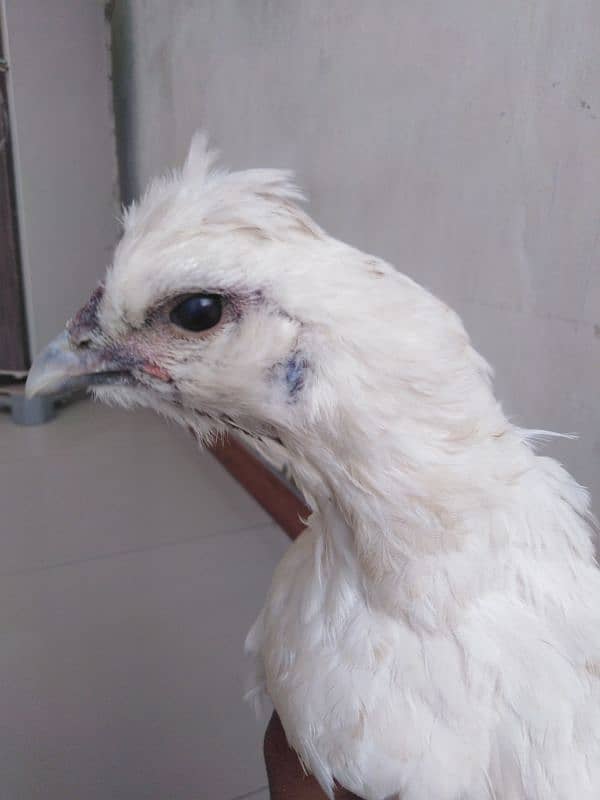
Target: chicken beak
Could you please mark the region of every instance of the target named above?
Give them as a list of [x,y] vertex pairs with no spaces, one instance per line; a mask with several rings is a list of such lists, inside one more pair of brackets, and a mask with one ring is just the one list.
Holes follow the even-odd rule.
[[81,390],[93,385],[112,382],[129,375],[128,371],[123,369],[123,365],[107,359],[105,354],[92,348],[74,347],[66,330],[49,343],[35,359],[29,372],[25,388],[26,397],[54,395]]

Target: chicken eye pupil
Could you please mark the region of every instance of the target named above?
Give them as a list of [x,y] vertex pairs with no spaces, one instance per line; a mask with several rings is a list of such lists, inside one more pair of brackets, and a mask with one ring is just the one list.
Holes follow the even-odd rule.
[[210,329],[219,322],[222,314],[222,300],[218,295],[206,294],[195,294],[183,300],[170,311],[170,320],[179,327],[189,331],[198,332]]

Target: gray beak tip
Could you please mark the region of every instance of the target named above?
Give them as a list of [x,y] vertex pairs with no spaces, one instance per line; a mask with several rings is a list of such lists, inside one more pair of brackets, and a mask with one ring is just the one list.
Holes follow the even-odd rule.
[[73,347],[68,333],[65,329],[36,357],[30,369],[25,388],[25,394],[27,398],[50,396],[85,390],[91,386],[126,381],[131,377],[129,365],[124,365],[118,357],[112,356],[108,358],[102,348],[97,349],[92,347]]
[[52,395],[60,393],[69,381],[73,373],[73,369],[77,362],[77,357],[70,347],[67,331],[63,331],[42,350],[35,358],[29,372],[25,387],[25,396],[29,398]]
[[34,385],[29,381],[29,375],[25,385],[25,396],[28,400],[38,395],[38,393]]

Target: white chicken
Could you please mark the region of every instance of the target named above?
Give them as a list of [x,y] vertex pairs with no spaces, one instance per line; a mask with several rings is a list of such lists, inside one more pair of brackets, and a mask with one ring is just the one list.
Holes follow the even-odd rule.
[[156,181],[124,217],[124,232],[104,281],[57,339],[36,359],[27,382],[30,395],[89,385],[99,399],[128,406],[145,405],[193,429],[202,440],[233,428],[266,454],[282,449],[313,511],[306,531],[290,548],[275,573],[266,604],[246,642],[257,666],[253,696],[266,692],[280,715],[289,742],[330,797],[336,783],[369,800],[597,800],[600,796],[600,574],[594,562],[588,495],[557,462],[534,453],[535,433],[509,423],[491,390],[490,369],[472,347],[458,316],[435,297],[384,262],[329,237],[297,204],[301,197],[286,171],[263,170],[229,173],[216,171],[202,136],[195,138],[182,171]]

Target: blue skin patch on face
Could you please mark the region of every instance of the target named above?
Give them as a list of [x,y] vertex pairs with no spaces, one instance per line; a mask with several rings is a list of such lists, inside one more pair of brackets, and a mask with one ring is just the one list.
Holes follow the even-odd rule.
[[284,375],[289,399],[293,401],[304,386],[306,371],[308,367],[307,361],[298,353],[294,353],[284,365]]

